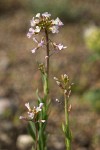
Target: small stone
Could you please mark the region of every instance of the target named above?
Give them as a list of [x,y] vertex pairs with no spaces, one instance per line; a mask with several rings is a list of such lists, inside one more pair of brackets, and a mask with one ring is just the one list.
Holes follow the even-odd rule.
[[32,148],[33,140],[31,137],[32,136],[26,135],[19,135],[17,139],[17,143],[16,144],[19,149],[24,150],[31,149]]
[[8,135],[4,133],[0,132],[0,141],[1,141],[6,144],[9,145],[13,142],[12,141]]

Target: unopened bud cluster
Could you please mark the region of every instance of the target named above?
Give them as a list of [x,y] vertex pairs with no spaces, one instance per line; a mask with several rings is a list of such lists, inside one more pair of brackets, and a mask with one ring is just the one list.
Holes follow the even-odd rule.
[[62,89],[64,94],[66,94],[67,98],[68,96],[68,99],[71,93],[71,88],[73,84],[73,83],[70,84],[68,75],[65,74],[60,76],[62,77],[59,79],[55,77],[54,78],[54,79],[59,87]]
[[45,75],[46,70],[45,72],[45,67],[43,63],[39,64],[38,70],[39,69],[43,75],[44,73]]

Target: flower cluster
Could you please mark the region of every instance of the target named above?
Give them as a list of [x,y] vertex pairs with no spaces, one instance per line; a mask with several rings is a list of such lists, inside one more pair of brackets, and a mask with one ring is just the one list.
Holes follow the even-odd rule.
[[30,22],[31,26],[31,28],[29,28],[29,31],[27,35],[29,39],[30,37],[31,39],[32,35],[35,35],[39,33],[42,29],[46,29],[48,32],[57,33],[60,31],[58,30],[63,24],[59,18],[58,17],[54,20],[53,20],[50,18],[51,16],[52,15],[47,12],[43,13],[44,14],[37,13],[35,17],[34,16]]
[[[47,45],[45,37],[42,37],[40,41],[37,40],[35,36],[41,32],[43,29],[45,33],[49,34],[50,32],[53,33],[58,33],[59,31],[59,29],[63,24],[59,18],[58,17],[54,20],[55,19],[51,19],[51,14],[50,14],[48,12],[42,13],[44,14],[37,13],[35,17],[34,16],[30,22],[31,27],[29,28],[29,32],[27,33],[27,37],[30,38],[34,39],[32,40],[38,45],[30,51],[32,51],[32,53],[35,53],[39,48]],[[54,42],[53,42],[49,39],[48,38],[48,43],[52,45],[54,51],[52,52],[54,53],[64,49],[68,47],[64,46],[62,45],[64,44],[59,43],[61,44],[58,44]],[[49,57],[44,57],[47,58]]]
[[30,103],[25,103],[25,106],[28,110],[27,114],[29,115],[27,117],[21,116],[20,115],[19,119],[30,121],[30,120],[34,122],[45,122],[45,120],[36,120],[36,117],[38,113],[42,110],[43,104],[44,103],[40,103],[38,107],[36,107],[34,106],[32,110],[29,104]]

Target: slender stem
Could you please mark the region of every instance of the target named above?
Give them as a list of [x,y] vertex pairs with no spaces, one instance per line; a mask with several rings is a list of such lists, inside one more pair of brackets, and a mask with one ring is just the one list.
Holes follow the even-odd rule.
[[45,29],[46,42],[46,54],[47,58],[46,61],[47,59],[46,63],[47,75],[49,78],[49,42],[48,31]]
[[36,137],[35,146],[35,150],[37,150],[38,139],[38,135],[37,124],[36,126]]
[[68,126],[69,125],[69,121],[68,110],[68,102],[65,92],[64,94],[65,106],[65,122]]
[[49,85],[48,84],[49,80],[48,82],[49,78],[49,40],[48,33],[47,29],[45,29],[46,43],[46,57],[47,55],[46,64],[46,77],[47,75],[46,80],[46,91],[45,92],[47,96],[49,93]]
[[69,118],[68,105],[68,100],[66,94],[64,93],[65,107],[65,124],[67,128],[67,134],[65,138],[65,142],[66,144],[67,150],[71,150],[71,139],[70,135],[71,137],[70,133],[69,122]]

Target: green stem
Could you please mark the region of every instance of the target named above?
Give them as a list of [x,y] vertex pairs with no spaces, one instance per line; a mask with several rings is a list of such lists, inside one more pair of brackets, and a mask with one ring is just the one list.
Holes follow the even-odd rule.
[[69,125],[69,118],[68,105],[68,100],[66,94],[64,93],[65,107],[65,123],[67,131],[66,130],[67,134],[65,138],[65,141],[67,149],[65,150],[71,150],[71,137]]
[[35,126],[36,128],[36,137],[35,146],[35,150],[37,150],[38,140],[38,134],[37,125]]

